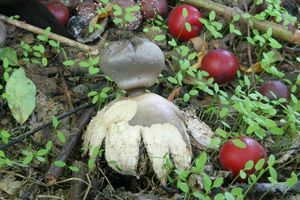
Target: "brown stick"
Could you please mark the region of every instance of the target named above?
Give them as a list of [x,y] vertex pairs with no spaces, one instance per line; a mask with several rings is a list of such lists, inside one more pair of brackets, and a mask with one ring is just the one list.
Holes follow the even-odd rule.
[[[71,47],[74,47],[86,52],[89,52],[94,55],[99,53],[98,50],[89,46],[70,39],[51,32],[47,34],[49,38],[57,41]],[[22,29],[38,34],[43,34],[44,32],[44,30],[35,26],[29,24],[21,21],[11,19],[3,15],[0,15],[0,21],[2,21],[10,24]]]
[[[71,188],[70,195],[69,199],[75,200],[79,200],[83,199],[84,193],[85,195],[85,190],[87,186],[84,182],[80,181],[75,181],[71,184]],[[86,181],[86,174],[88,170],[86,164],[86,163],[79,161],[75,161],[74,163],[73,161],[73,166],[79,168],[79,172],[74,172],[72,176],[82,180]]]
[[248,24],[250,20],[253,22],[253,27],[261,31],[265,32],[268,28],[272,28],[272,35],[277,38],[280,39],[299,45],[300,45],[300,30],[297,30],[291,31],[286,27],[282,25],[266,21],[259,20],[252,16],[250,16],[250,19],[245,19],[241,16],[246,13],[237,8],[231,8],[215,2],[207,0],[185,0],[185,2],[200,8],[200,7],[209,10],[214,10],[217,14],[228,17],[232,18],[236,15],[240,15],[241,17],[242,22]]
[[[78,139],[81,135],[83,131],[84,128],[90,120],[94,112],[94,108],[90,108],[84,112],[79,119],[76,128],[73,129],[72,134],[71,134],[58,155],[57,156],[56,161],[58,160],[64,162],[66,162],[76,143]],[[56,166],[53,161],[47,173],[45,178],[47,183],[52,184],[54,184],[62,173],[63,168],[61,167]]]
[[67,84],[64,76],[63,67],[62,68],[63,64],[63,61],[62,54],[60,55],[58,55],[58,62],[60,66],[58,68],[59,73],[61,81],[63,92],[67,100],[68,104],[70,110],[73,109],[73,103],[72,98],[70,93],[69,88]]

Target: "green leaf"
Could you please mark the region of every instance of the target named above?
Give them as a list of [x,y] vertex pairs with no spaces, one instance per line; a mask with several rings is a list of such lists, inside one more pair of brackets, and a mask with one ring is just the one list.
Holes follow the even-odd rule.
[[91,65],[89,63],[85,61],[81,61],[79,64],[80,67],[89,67]]
[[182,14],[185,19],[188,15],[188,10],[185,8],[183,8],[182,13]]
[[286,184],[290,187],[293,187],[296,183],[297,185],[298,179],[297,175],[293,172],[291,173],[291,177],[286,180]]
[[173,77],[168,77],[167,79],[170,83],[177,84],[178,83],[177,79],[176,79]]
[[79,172],[79,168],[75,166],[69,166],[69,169],[74,172]]
[[224,194],[220,193],[218,193],[218,194],[214,196],[214,200],[225,200],[225,198]]
[[278,177],[277,172],[273,167],[269,167],[269,171],[270,175],[273,180],[277,180]]
[[272,153],[269,157],[268,162],[268,166],[273,166],[275,163],[275,157]]
[[44,157],[36,156],[36,159],[41,162],[45,162],[46,160]]
[[76,63],[72,60],[67,60],[62,63],[66,66],[70,66],[75,64]]
[[235,15],[233,18],[233,22],[239,21],[240,19],[240,15]]
[[243,189],[239,187],[236,187],[231,190],[231,194],[235,196],[242,196],[243,194]]
[[246,148],[246,144],[242,141],[239,139],[233,139],[232,141],[235,146],[239,148],[244,148],[242,149]]
[[59,123],[58,119],[54,116],[51,117],[52,125],[55,129],[58,127]]
[[189,93],[191,96],[195,96],[199,94],[200,93],[196,90],[190,90]]
[[229,112],[228,109],[229,108],[223,107],[220,112],[219,114],[221,118],[225,118],[223,117],[227,116],[228,112]]
[[89,68],[89,74],[94,75],[92,74],[96,74],[100,71],[99,68],[98,68],[91,66]]
[[211,21],[215,20],[216,16],[216,15],[215,11],[211,11],[209,14],[209,20]]
[[217,137],[215,137],[211,139],[209,147],[216,149],[218,149],[219,148],[221,143],[221,139]]
[[228,200],[235,200],[234,196],[230,193],[229,192],[225,192],[224,196],[225,194],[225,199]]
[[168,41],[168,44],[173,47],[176,47],[177,45],[176,41],[173,39],[170,41]]
[[275,135],[283,135],[284,134],[284,130],[278,127],[272,127],[269,129],[272,134]]
[[273,38],[269,38],[268,41],[269,39],[270,45],[272,48],[277,48],[278,49],[282,48],[282,46],[278,41]]
[[185,22],[185,27],[188,32],[191,32],[192,28],[191,30],[191,26],[189,22]]
[[166,36],[161,34],[160,35],[156,35],[154,38],[154,40],[159,42],[165,40],[166,38]]
[[36,154],[38,156],[43,156],[47,154],[48,152],[48,150],[46,149],[41,149],[37,151]]
[[53,142],[52,141],[48,141],[46,145],[46,148],[49,152],[52,148]]
[[188,187],[187,183],[179,181],[177,183],[177,188],[179,188],[182,192],[187,193],[189,192],[189,185]]
[[35,107],[36,97],[36,88],[34,84],[31,80],[26,77],[24,70],[21,68],[13,72],[7,83],[6,88],[6,98],[8,102],[8,105],[16,121],[22,124],[26,121],[33,111]]
[[203,173],[203,182],[204,188],[206,192],[210,192],[212,186],[212,182],[210,177],[205,173]]
[[45,68],[48,64],[48,61],[46,57],[43,57],[42,60],[42,64]]
[[7,58],[9,62],[9,65],[13,66],[17,66],[18,65],[18,61],[17,54],[15,50],[9,47],[5,47],[7,48],[1,48],[0,51],[0,59],[3,60],[5,58]]
[[5,154],[1,149],[0,152],[0,158],[5,158]]
[[261,5],[263,2],[263,0],[256,0],[256,5]]
[[245,165],[244,170],[251,170],[253,168],[254,164],[255,163],[251,160],[249,160]]
[[66,141],[65,137],[63,132],[59,131],[57,131],[57,136],[59,140],[63,143],[67,142]]
[[239,176],[243,179],[245,179],[247,176],[247,174],[242,170],[240,170]]
[[206,163],[207,161],[207,154],[204,152],[202,153],[201,154],[196,160],[195,163],[195,173],[199,174],[199,173],[203,171]]
[[95,163],[95,159],[91,158],[88,160],[88,168],[90,169],[94,169],[95,165],[96,167]]
[[255,170],[258,171],[262,169],[265,163],[265,159],[263,158],[262,158],[259,160],[258,161],[255,165]]
[[217,188],[221,187],[221,186],[223,183],[224,182],[223,177],[218,177],[214,180],[212,188]]
[[24,165],[28,165],[33,159],[33,155],[30,151],[30,154],[27,155],[23,161],[23,163]]
[[188,102],[190,98],[190,96],[187,92],[186,94],[184,94],[183,100],[184,102]]
[[48,42],[50,46],[55,47],[53,48],[57,48],[61,45],[59,45],[60,43],[53,40],[49,40]]
[[195,192],[193,192],[192,195],[197,198],[201,200],[204,200],[205,198],[205,196],[199,192],[197,191]]
[[255,41],[250,37],[245,38],[247,39],[248,43],[252,44],[250,45],[255,45]]
[[54,162],[54,165],[58,167],[62,167],[66,166],[66,163],[62,161],[58,160]]

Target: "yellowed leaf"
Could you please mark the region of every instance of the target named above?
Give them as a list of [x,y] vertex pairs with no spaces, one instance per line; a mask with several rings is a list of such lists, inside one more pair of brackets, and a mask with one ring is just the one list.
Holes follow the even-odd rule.
[[240,65],[240,70],[246,73],[250,73],[254,72],[255,73],[259,73],[263,71],[263,69],[261,67],[261,62],[258,62],[254,64],[250,67],[247,67],[243,65]]

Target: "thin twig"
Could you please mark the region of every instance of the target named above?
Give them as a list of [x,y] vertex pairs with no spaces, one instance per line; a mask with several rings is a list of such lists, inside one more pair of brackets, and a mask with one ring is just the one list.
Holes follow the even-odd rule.
[[[81,135],[85,127],[89,122],[92,117],[94,112],[94,108],[90,108],[82,114],[78,121],[76,128],[73,129],[71,134],[66,142],[60,152],[57,156],[56,160],[63,161],[61,162],[66,162],[74,147],[77,142],[78,139]],[[63,168],[55,165],[55,162],[53,162],[50,167],[47,173],[46,174],[46,181],[50,184],[51,184],[55,183],[61,174],[63,170]]]
[[197,7],[202,8],[209,10],[213,10],[219,15],[220,15],[232,18],[236,15],[240,15],[240,19],[243,23],[248,24],[251,20],[253,23],[253,27],[258,30],[261,31],[265,32],[266,31],[270,28],[272,29],[272,36],[286,41],[292,43],[300,45],[300,30],[295,30],[291,31],[286,27],[282,25],[258,19],[253,16],[249,15],[251,16],[245,20],[242,15],[246,13],[237,8],[233,8],[225,6],[221,4],[208,0],[184,0],[185,3],[188,3]]
[[[50,121],[40,126],[29,131],[24,134],[14,138],[11,140],[6,144],[0,145],[0,150],[3,150],[8,147],[15,144],[20,142],[24,140],[26,137],[30,136],[43,129],[53,124],[51,120]],[[63,119],[79,111],[87,108],[92,106],[94,104],[89,103],[85,103],[87,104],[84,104],[71,110],[70,111],[56,117],[59,120]]]
[[62,85],[63,92],[66,98],[68,103],[69,109],[70,110],[74,108],[73,105],[73,103],[71,95],[67,84],[65,79],[62,65],[63,61],[62,57],[61,59],[62,55],[59,55],[58,58],[58,62],[60,66],[58,68],[59,73],[61,81],[61,85]]
[[[71,47],[74,47],[86,52],[89,52],[94,55],[99,53],[98,50],[98,49],[90,47],[90,46],[83,44],[68,38],[61,36],[57,34],[49,32],[48,35],[49,38],[57,41]],[[22,29],[38,34],[44,34],[45,31],[42,29],[24,22],[12,19],[0,14],[0,21],[2,21],[10,24]]]
[[87,177],[86,175],[89,184],[87,189],[83,198],[83,200],[86,200],[89,193],[89,191],[90,191],[92,186],[91,181],[88,175],[88,174],[87,172]]
[[[249,66],[252,66],[253,64],[251,53],[251,46],[248,42],[247,45],[247,50],[249,61]],[[256,87],[255,74],[255,73],[252,69],[251,71],[251,78],[254,85],[254,87]],[[243,0],[244,8],[246,12],[249,12],[248,6],[246,0]],[[247,24],[247,36],[250,37],[251,35],[250,30],[250,26],[251,25]]]

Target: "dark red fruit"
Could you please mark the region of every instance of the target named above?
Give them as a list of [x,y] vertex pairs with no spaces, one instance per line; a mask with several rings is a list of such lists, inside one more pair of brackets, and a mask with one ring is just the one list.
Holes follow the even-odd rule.
[[62,3],[58,1],[52,1],[46,4],[47,7],[50,11],[56,18],[61,24],[63,26],[65,26],[69,19],[69,11],[67,7]]
[[[239,171],[244,169],[247,162],[251,160],[254,162],[254,166],[260,159],[264,158],[266,162],[267,156],[266,149],[259,143],[255,140],[251,138],[247,137],[239,137],[238,139],[242,141],[242,142],[246,144],[246,147],[244,148],[237,147],[233,142],[233,139],[229,140],[226,142],[224,144],[221,148],[219,154],[219,159],[222,166],[224,170],[231,171],[235,177],[236,176],[241,172]],[[252,170],[250,170],[244,172],[248,175],[254,173],[254,168],[250,169]]]
[[267,97],[271,100],[279,99],[280,98],[284,98],[288,99],[290,97],[290,93],[288,88],[285,84],[280,81],[272,80],[274,81],[268,81],[264,83],[258,88],[258,92]]
[[[187,41],[199,35],[203,27],[203,24],[198,20],[204,16],[194,7],[190,5],[179,5],[172,10],[169,16],[168,21],[169,30],[172,36],[182,41]],[[187,14],[186,18],[184,17],[183,12],[184,8],[185,9],[187,10]],[[191,29],[189,32],[187,29],[187,23],[190,24]]]
[[90,18],[95,16],[96,14],[97,4],[96,4],[93,2],[81,2],[77,4],[76,9],[78,15],[84,17]]
[[233,80],[239,67],[239,65],[238,61],[232,52],[222,49],[217,49],[209,52],[203,57],[201,65],[201,69],[208,72],[209,76],[209,77],[213,77],[215,82],[219,84],[224,84],[228,81]]
[[168,5],[167,0],[142,0],[140,1],[142,16],[143,14],[144,19],[153,19],[158,15],[163,16],[167,13],[168,7]]
[[[131,16],[135,17],[135,19],[131,21],[126,21],[125,18],[126,14],[128,14],[128,12],[125,12],[129,9],[127,8],[132,8],[139,5],[133,0],[112,0],[113,8],[115,7],[113,6],[119,6],[117,7],[121,8],[122,12],[121,14],[116,16],[114,13],[116,13],[115,12],[114,8],[111,16],[115,23],[118,27],[123,28],[130,30],[136,30],[140,25],[142,21],[142,15],[140,10],[131,12]],[[117,23],[114,21],[118,19],[122,19],[120,23]]]

